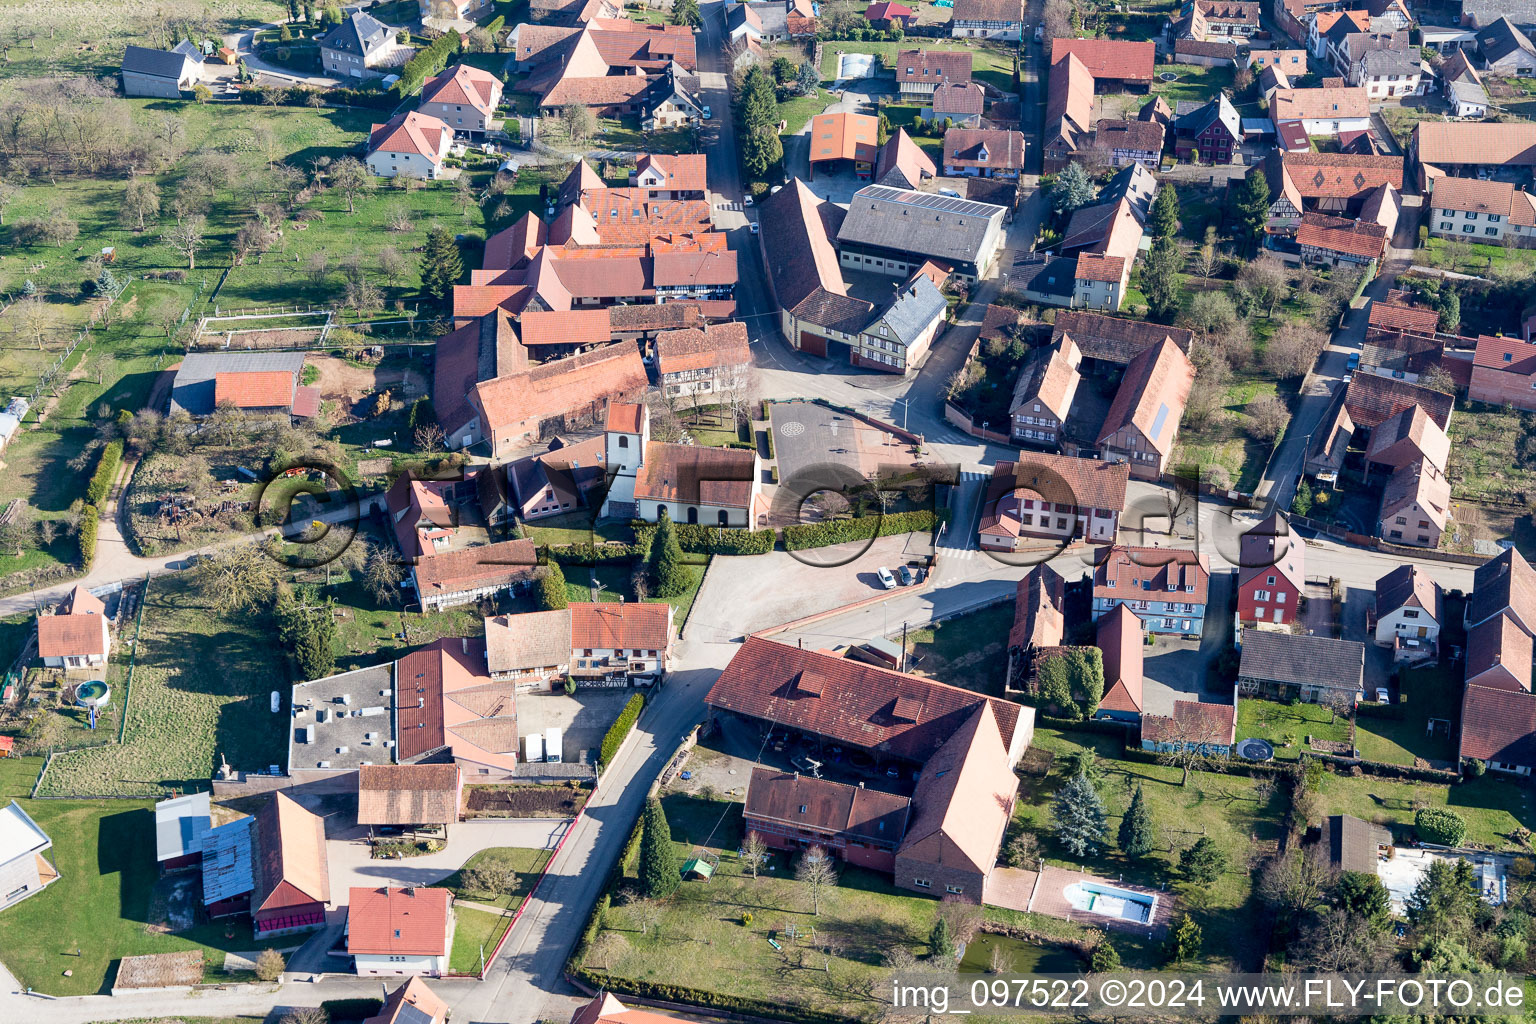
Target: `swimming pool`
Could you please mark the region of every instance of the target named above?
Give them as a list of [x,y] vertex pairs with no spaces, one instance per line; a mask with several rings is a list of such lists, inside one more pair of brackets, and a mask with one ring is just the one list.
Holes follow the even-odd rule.
[[1135,923],[1145,924],[1150,923],[1157,896],[1124,890],[1092,882],[1078,882],[1067,886],[1063,891],[1064,898],[1076,909],[1103,916]]

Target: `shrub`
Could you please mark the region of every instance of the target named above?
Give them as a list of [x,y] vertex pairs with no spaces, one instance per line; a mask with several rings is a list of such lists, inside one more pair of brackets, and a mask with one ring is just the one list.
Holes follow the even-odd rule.
[[1486,762],[1476,758],[1466,758],[1464,764],[1465,770],[1468,775],[1473,778],[1477,778],[1481,777],[1486,773],[1487,767]]
[[558,562],[551,560],[546,567],[543,575],[539,582],[540,607],[544,610],[557,610],[567,608],[568,598],[565,578]]
[[834,544],[933,529],[942,518],[928,509],[880,516],[833,520],[820,523],[791,525],[783,529],[784,544],[787,551],[825,546]]
[[89,504],[99,506],[108,495],[120,465],[123,452],[123,442],[115,439],[105,447],[87,488],[86,499]]
[[610,764],[620,746],[634,726],[644,705],[644,697],[639,693],[632,695],[622,711],[603,738],[600,748],[599,761],[604,766]]
[[1459,846],[1465,838],[1467,830],[1466,822],[1459,814],[1446,808],[1425,808],[1418,811],[1415,817],[1415,827],[1421,841],[1453,847]]
[[324,1001],[320,1004],[322,1009],[328,1012],[333,1022],[344,1020],[362,1020],[376,1015],[382,1010],[383,1004],[380,999],[370,998],[342,998]]
[[652,798],[647,804],[642,821],[641,861],[639,874],[641,888],[646,898],[659,899],[672,895],[680,886],[681,872],[676,849],[671,837],[670,828],[659,800]]
[[256,961],[255,972],[259,980],[266,982],[276,981],[280,978],[286,966],[286,962],[283,956],[274,949],[263,950]]
[[[682,551],[690,553],[741,555],[765,554],[773,550],[776,540],[775,531],[771,529],[755,530],[724,528],[673,522],[672,530]],[[650,541],[656,530],[656,525],[637,520],[633,525],[637,540],[637,547],[648,550]]]
[[83,511],[78,535],[80,547],[82,567],[88,569],[93,560],[96,547],[99,527],[99,514],[97,508],[93,505],[87,505]]

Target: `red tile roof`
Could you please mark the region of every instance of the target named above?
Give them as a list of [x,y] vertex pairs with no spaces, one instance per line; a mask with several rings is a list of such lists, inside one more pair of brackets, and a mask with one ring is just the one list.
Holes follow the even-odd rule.
[[995,865],[1019,784],[1011,768],[1008,741],[995,716],[998,704],[973,704],[939,749],[924,764],[913,795],[914,815],[898,854],[904,860],[986,874]]
[[484,412],[489,431],[498,431],[507,425],[532,424],[536,427],[547,420],[601,403],[607,398],[642,395],[647,385],[646,371],[634,344],[607,345],[573,357],[540,364],[527,370],[474,384],[472,391],[478,405]]
[[1102,255],[1088,252],[1078,253],[1075,275],[1076,280],[1100,282],[1118,282],[1123,279],[1125,272],[1125,258],[1118,256]]
[[493,113],[502,89],[501,81],[489,72],[469,65],[459,64],[441,74],[427,79],[423,86],[420,98],[421,103],[439,103],[470,106],[483,114]]
[[402,825],[449,823],[458,821],[461,772],[457,764],[389,764],[385,765],[364,765],[358,768],[358,791],[357,820],[359,824]]
[[240,409],[291,408],[294,399],[296,382],[295,374],[288,371],[219,372],[215,377],[215,406],[228,402]]
[[411,761],[447,748],[453,757],[505,769],[515,767],[518,742],[515,683],[492,680],[486,663],[486,644],[483,639],[442,638],[395,661],[397,708],[397,759]]
[[1283,167],[1303,198],[1351,198],[1362,195],[1385,183],[1401,191],[1404,179],[1404,162],[1403,157],[1328,153],[1284,153],[1282,157]]
[[1387,242],[1385,225],[1305,212],[1295,238],[1300,246],[1311,246],[1328,251],[1366,259],[1379,258],[1384,254]]
[[1143,707],[1144,634],[1140,618],[1123,602],[1101,618],[1097,627],[1096,642],[1102,652],[1105,692],[1099,704],[1100,709],[1140,714]]
[[865,838],[897,847],[906,831],[911,804],[908,798],[858,786],[757,766],[752,769],[742,813],[744,817],[824,833]]
[[509,540],[487,545],[422,555],[413,565],[413,574],[422,598],[455,593],[489,585],[500,579],[514,580],[530,574],[538,564],[536,547],[531,540]]
[[549,311],[527,309],[518,317],[518,328],[522,343],[527,346],[554,344],[585,346],[605,343],[613,340],[608,309],[599,308]]
[[1154,451],[1165,455],[1170,452],[1193,384],[1194,368],[1186,355],[1172,339],[1165,339],[1154,346],[1143,350],[1128,363],[1099,435],[1101,443],[1126,426],[1134,426]]
[[635,498],[698,505],[749,508],[754,492],[755,477],[758,470],[756,452],[751,450],[707,447],[697,445],[651,441],[647,446],[644,459],[635,483]]
[[813,118],[809,134],[810,144],[809,162],[817,162],[849,159],[874,163],[878,149],[877,119],[870,115],[844,112],[817,115]]
[[1129,464],[1039,452],[1020,453],[1018,462],[1000,462],[994,465],[988,491],[988,505],[1004,494],[1023,488],[1058,506],[1069,504],[1081,509],[1106,509],[1118,512],[1124,509],[1130,469]]
[[1536,768],[1536,695],[1526,691],[1509,690],[1474,685],[1466,687],[1462,700],[1459,757],[1493,760]]
[[610,991],[599,994],[572,1015],[570,1024],[684,1024],[680,1019],[648,1011],[626,1008]]
[[995,129],[963,128],[950,128],[945,134],[943,145],[943,162],[948,167],[966,167],[1000,169],[1020,169],[1024,166],[1025,136],[1020,132]]
[[751,366],[752,360],[746,324],[741,322],[730,322],[707,326],[703,329],[665,331],[656,336],[656,359],[658,373],[662,376],[695,370],[737,366]]
[[1532,639],[1509,613],[1502,613],[1480,623],[1467,631],[1465,677],[1467,684],[1530,691],[1532,684]]
[[436,163],[441,160],[445,142],[452,139],[452,129],[439,118],[414,111],[409,111],[397,115],[383,124],[373,124],[367,147],[368,153],[387,152],[422,155]]
[[[916,762],[926,761],[965,721],[982,700],[991,704],[1004,737],[1013,737],[1022,710],[1019,705],[934,681],[750,635],[718,678],[705,700],[711,707],[777,723],[830,738],[838,742]],[[903,698],[916,707],[915,719],[897,716],[897,701]]]
[[104,614],[80,612],[48,615],[38,617],[38,655],[42,658],[96,656],[104,656],[108,654]]
[[1064,635],[1064,620],[1062,611],[1065,582],[1059,573],[1046,564],[1039,564],[1019,581],[1015,595],[1015,615],[1008,639],[1009,649],[1024,647],[1054,647],[1060,645]]
[[1512,338],[1481,335],[1477,340],[1473,362],[1474,367],[1496,370],[1526,376],[1536,373],[1536,345]]
[[1095,550],[1093,581],[1093,597],[1125,601],[1152,600],[1164,601],[1175,600],[1180,603],[1205,604],[1208,598],[1209,582],[1209,556],[1188,549],[1115,545],[1107,550],[1100,548]]
[[449,1011],[448,1005],[435,994],[420,977],[412,977],[406,983],[389,995],[378,1015],[365,1020],[362,1024],[445,1024]]
[[1368,321],[1369,329],[1397,331],[1433,336],[1438,329],[1439,313],[1433,309],[1378,300],[1372,300]]
[[1455,397],[1416,384],[1371,373],[1355,373],[1346,390],[1345,407],[1356,426],[1371,429],[1405,409],[1416,404],[1422,407],[1442,430],[1447,429]]
[[605,427],[606,431],[634,434],[640,434],[645,420],[645,408],[641,403],[609,402]]
[[673,155],[644,153],[638,159],[636,177],[648,170],[653,170],[665,179],[664,185],[653,186],[659,190],[686,191],[704,191],[707,187],[707,156],[703,154],[685,154]]
[[1152,42],[1100,39],[1056,39],[1052,40],[1050,63],[1054,65],[1069,53],[1079,58],[1095,79],[1102,78],[1118,79],[1133,82],[1152,82],[1156,48]]
[[972,56],[969,50],[954,51],[912,49],[900,51],[895,58],[894,65],[897,82],[935,83],[939,81],[956,82],[970,82],[972,72]]
[[569,604],[572,649],[651,649],[664,651],[670,646],[674,632],[671,605],[665,602],[627,602],[576,602]]
[[429,956],[445,956],[448,952],[448,921],[451,910],[452,892],[445,888],[386,888],[352,887],[349,892],[347,950],[352,955]]
[[1232,705],[1180,700],[1175,702],[1173,717],[1146,714],[1142,715],[1141,730],[1142,739],[1158,743],[1192,743],[1198,745],[1231,745],[1235,739],[1236,708]]
[[257,844],[256,887],[251,896],[251,910],[273,910],[310,903],[329,903],[330,892],[323,819],[308,810],[283,793],[274,793],[271,800],[258,811],[256,825]]

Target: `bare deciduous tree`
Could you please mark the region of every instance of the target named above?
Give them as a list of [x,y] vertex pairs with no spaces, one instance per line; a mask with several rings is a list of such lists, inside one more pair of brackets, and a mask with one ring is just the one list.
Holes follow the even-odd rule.
[[802,855],[796,870],[796,878],[810,888],[813,907],[813,916],[819,915],[819,905],[823,888],[837,885],[837,871],[831,857],[823,847],[818,845],[809,847]]
[[345,197],[349,214],[355,213],[355,201],[358,196],[373,187],[374,181],[373,176],[361,162],[352,157],[344,157],[332,166],[330,174],[331,184]]
[[755,831],[749,831],[744,838],[742,846],[742,853],[744,865],[754,879],[758,877],[762,861],[767,851],[767,845],[760,834]]
[[280,565],[256,544],[217,551],[198,559],[194,572],[200,591],[213,607],[225,613],[253,608],[268,600],[280,576]]
[[196,254],[203,247],[205,220],[202,214],[185,218],[167,230],[162,236],[167,245],[188,260],[188,270],[195,269]]
[[1263,361],[1266,368],[1282,378],[1302,376],[1313,366],[1328,344],[1328,334],[1304,322],[1291,321],[1281,325],[1271,337],[1265,347]]

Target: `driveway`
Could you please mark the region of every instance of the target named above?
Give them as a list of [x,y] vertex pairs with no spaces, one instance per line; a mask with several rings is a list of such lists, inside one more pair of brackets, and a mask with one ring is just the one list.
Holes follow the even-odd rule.
[[1232,693],[1205,689],[1206,667],[1231,643],[1231,617],[1234,593],[1234,577],[1230,571],[1212,571],[1210,582],[1210,597],[1204,630],[1199,643],[1178,639],[1159,638],[1146,654],[1144,666],[1143,713],[1171,716],[1175,700],[1203,700],[1213,703],[1228,703]]

